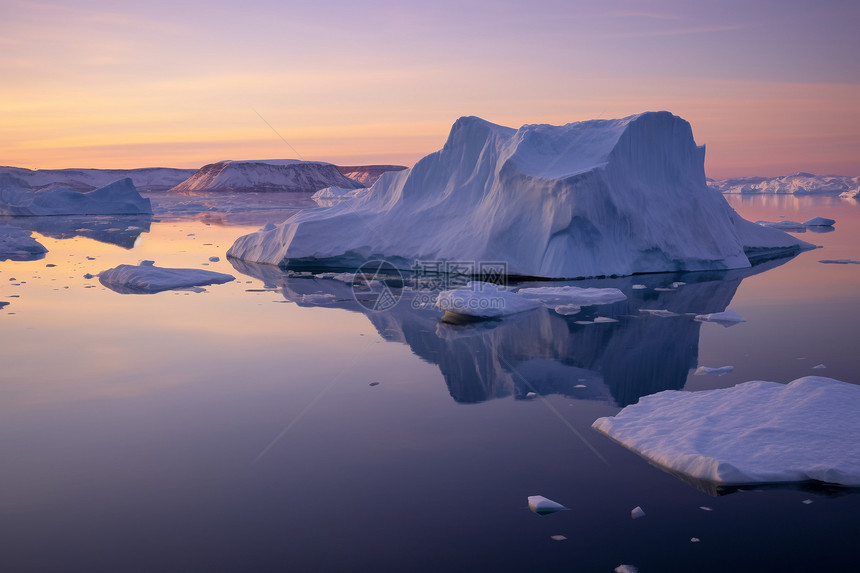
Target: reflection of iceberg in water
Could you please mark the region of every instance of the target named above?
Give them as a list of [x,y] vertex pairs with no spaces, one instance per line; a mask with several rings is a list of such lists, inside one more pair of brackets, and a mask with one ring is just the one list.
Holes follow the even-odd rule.
[[14,226],[39,233],[45,236],[57,239],[67,239],[77,237],[83,237],[129,249],[133,248],[139,236],[145,232],[149,232],[153,217],[147,214],[145,215],[126,215],[122,216],[108,215],[85,216],[81,215],[67,216],[13,217],[0,217],[0,224]]
[[[565,317],[544,307],[501,320],[458,325],[439,323],[443,311],[433,308],[411,308],[412,291],[404,288],[400,302],[387,312],[370,312],[354,300],[351,284],[335,280],[292,276],[277,267],[229,259],[238,272],[263,280],[267,288],[280,289],[285,298],[302,306],[324,306],[364,313],[385,340],[407,344],[418,357],[439,367],[452,397],[458,402],[473,403],[506,396],[525,397],[528,392],[563,394],[572,398],[610,400],[622,406],[637,402],[639,397],[668,389],[682,389],[690,370],[697,367],[700,322],[693,321],[693,315],[725,311],[743,278],[777,267],[789,259],[771,260],[748,269],[721,271],[642,275],[612,279],[576,281],[576,287],[618,287],[628,299],[612,304],[584,308],[580,314]],[[678,316],[664,317],[641,313],[642,308],[668,310]],[[579,324],[575,321],[592,320],[595,315],[614,318],[619,322]],[[633,289],[634,283],[647,287]]]

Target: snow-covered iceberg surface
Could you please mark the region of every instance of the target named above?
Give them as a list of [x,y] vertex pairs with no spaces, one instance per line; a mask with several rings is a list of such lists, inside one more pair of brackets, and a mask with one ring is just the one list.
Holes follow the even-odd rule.
[[860,386],[822,377],[799,378],[788,384],[759,381],[746,382],[730,388],[697,392],[665,391],[640,399],[639,403],[626,407],[613,417],[598,418],[592,426],[660,467],[709,483],[729,485],[814,481],[860,487],[860,418],[856,415],[860,407]]
[[367,192],[367,188],[345,188],[334,186],[321,189],[314,193],[311,197],[320,207],[331,207],[343,201],[354,199],[360,195]]
[[34,260],[42,257],[48,251],[45,247],[30,235],[32,234],[28,231],[14,226],[0,225],[0,261],[11,259],[12,260]]
[[497,318],[531,310],[542,306],[539,302],[509,291],[505,288],[495,284],[483,282],[474,281],[461,288],[446,290],[439,293],[435,305],[446,312],[442,320],[457,320],[457,317],[470,317],[478,319]]
[[152,213],[150,199],[142,197],[135,187],[131,179],[126,178],[88,192],[80,192],[64,188],[51,188],[38,191],[9,188],[0,190],[0,215],[17,216],[98,215],[135,215]]
[[124,294],[150,294],[170,290],[196,287],[213,284],[219,284],[235,280],[232,275],[199,269],[155,267],[153,261],[144,261],[139,265],[121,265],[101,272],[98,276],[100,283],[114,291]]
[[743,177],[709,181],[708,185],[714,190],[727,194],[794,194],[798,195],[809,194],[851,197],[857,196],[860,191],[860,177],[855,177],[831,175],[816,175],[808,173],[800,173],[792,175],[775,177]]
[[328,163],[281,159],[275,160],[224,161],[206,165],[200,169],[191,177],[169,190],[178,193],[190,193],[211,191],[228,192],[278,192],[282,191],[301,192],[314,192],[325,187],[360,188],[362,184],[343,175],[337,166]]
[[510,275],[556,278],[573,278],[667,271],[743,268],[751,264],[745,251],[796,252],[810,245],[777,230],[764,228],[742,219],[720,195],[707,188],[704,173],[704,148],[696,145],[688,122],[667,112],[650,112],[616,120],[595,120],[559,126],[526,125],[517,130],[492,124],[476,117],[462,117],[453,126],[445,146],[408,170],[384,173],[368,193],[330,208],[300,212],[274,229],[240,237],[228,251],[228,256],[248,261],[295,267],[355,267],[372,258],[383,258],[403,269],[411,268],[416,260],[503,261]]

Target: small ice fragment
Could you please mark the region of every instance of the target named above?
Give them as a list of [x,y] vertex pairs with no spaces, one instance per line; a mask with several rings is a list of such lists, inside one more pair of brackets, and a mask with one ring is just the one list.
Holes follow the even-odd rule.
[[678,281],[679,282],[674,282],[671,284],[672,288],[678,288],[678,287],[686,285],[686,284],[687,283]]
[[701,506],[698,508],[704,511],[708,511],[708,512],[712,511],[712,508],[707,506]]
[[746,322],[745,318],[734,311],[730,310],[722,312],[698,315],[696,315],[694,320],[699,321],[715,322],[725,327],[731,326],[741,322]]
[[691,542],[696,543],[700,542],[700,539],[696,537],[692,537],[690,540]]
[[563,305],[558,305],[554,307],[555,312],[561,315],[573,315],[579,313],[582,307],[572,304],[565,304]]
[[576,389],[586,388],[587,386],[584,384],[578,384],[573,387]]
[[679,316],[678,314],[664,309],[639,309],[640,313],[648,314],[653,316],[664,317],[672,317]]
[[567,539],[567,537],[563,535],[552,535],[551,538],[552,540],[557,541],[563,541]]
[[808,505],[813,503],[813,500],[809,499],[805,499],[804,501],[803,499],[801,503]]
[[93,278],[96,276],[89,273],[87,273],[83,275],[83,278],[88,279],[88,280]]
[[615,573],[638,573],[638,569],[635,566],[627,564],[622,564],[615,568]]
[[637,519],[645,516],[646,515],[643,509],[640,506],[636,506],[631,512],[631,518],[633,519]]
[[824,369],[827,367],[823,364],[820,364],[813,366],[812,369]]
[[56,267],[56,265],[54,264],[49,263],[49,264],[44,265],[47,267]]
[[860,261],[856,260],[848,259],[827,259],[823,260],[819,260],[819,263],[832,264],[860,264]]
[[87,256],[86,255],[86,259],[89,260],[95,260],[95,257]]
[[632,284],[632,289],[636,290],[640,290],[648,288],[643,284],[634,284],[633,286]]
[[368,385],[372,387],[377,386],[381,383],[377,381],[373,381],[375,382],[372,382]]
[[531,511],[540,515],[545,515],[567,509],[566,507],[556,502],[542,496],[537,495],[528,497],[528,504]]
[[537,397],[537,393],[533,392],[528,392],[525,397],[528,399],[533,399]]
[[216,256],[212,256],[207,259],[211,262],[216,262],[220,261],[220,257]]
[[594,324],[594,322],[592,321],[575,321],[574,324],[581,325],[587,325]]
[[693,374],[697,375],[716,374],[720,376],[732,372],[734,368],[733,366],[711,367],[701,366],[696,369]]
[[619,321],[616,319],[611,318],[607,317],[597,317],[594,319],[594,323],[614,323]]
[[154,266],[155,262],[152,260],[144,260],[140,261],[140,266]]

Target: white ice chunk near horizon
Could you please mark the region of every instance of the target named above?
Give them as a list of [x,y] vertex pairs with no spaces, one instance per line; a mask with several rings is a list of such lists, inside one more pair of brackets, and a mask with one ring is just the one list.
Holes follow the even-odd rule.
[[101,283],[112,290],[125,294],[150,294],[170,290],[197,287],[228,282],[236,279],[232,275],[200,269],[155,267],[153,261],[143,261],[138,265],[128,265],[124,264],[101,272],[98,276]]
[[36,191],[28,189],[0,189],[0,215],[17,216],[99,215],[129,215],[152,214],[150,199],[141,197],[130,178],[126,178],[88,192],[81,192],[63,188],[53,188]]
[[835,225],[836,221],[834,219],[817,216],[808,220],[803,223],[806,226],[831,226]]
[[496,125],[475,117],[463,117],[454,124],[444,148],[420,160],[412,169],[384,173],[367,194],[332,207],[301,211],[273,230],[256,232],[236,239],[227,256],[247,261],[284,266],[356,268],[371,258],[385,259],[402,270],[410,270],[416,261],[504,261],[508,275],[557,278],[627,275],[639,272],[749,268],[751,257],[794,253],[812,246],[779,231],[758,226],[741,218],[720,195],[707,188],[704,175],[704,148],[696,146],[689,123],[667,112],[649,112],[616,120],[594,120],[558,126],[526,125],[517,130]]
[[730,366],[714,367],[700,366],[692,373],[695,375],[701,375],[714,374],[720,376],[730,373],[734,371],[734,367]]
[[544,515],[568,509],[566,507],[543,496],[536,495],[528,497],[528,505],[531,511],[540,515]]
[[465,287],[443,291],[438,294],[435,305],[450,314],[480,319],[497,318],[531,310],[541,307],[541,303],[512,292],[496,284],[476,281],[471,281]]
[[742,322],[746,322],[745,318],[733,310],[725,310],[727,311],[698,315],[694,316],[694,320],[702,322],[713,322],[721,325],[725,327],[732,326]]
[[860,486],[860,418],[856,414],[860,409],[860,386],[828,378],[809,376],[785,384],[761,381],[746,382],[730,388],[696,392],[668,390],[644,397],[636,404],[626,407],[613,417],[603,417],[594,422],[593,427],[662,468],[713,484],[734,485],[816,481],[853,487]]

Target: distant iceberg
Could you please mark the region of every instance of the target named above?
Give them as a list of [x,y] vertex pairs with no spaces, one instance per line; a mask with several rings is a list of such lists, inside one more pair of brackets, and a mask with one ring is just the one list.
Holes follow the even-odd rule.
[[759,381],[748,382],[729,388],[699,392],[665,391],[641,398],[638,404],[625,407],[616,416],[596,419],[593,427],[659,466],[688,477],[714,484],[732,485],[816,481],[847,486],[860,486],[860,422],[860,386],[822,377],[798,378],[789,384]]
[[595,120],[559,126],[527,125],[517,130],[492,124],[476,117],[462,117],[453,126],[445,146],[408,170],[384,173],[368,193],[329,208],[302,211],[277,227],[238,238],[227,253],[231,258],[296,268],[356,268],[371,258],[383,258],[403,270],[412,268],[416,260],[475,261],[504,261],[509,275],[555,278],[574,278],[668,271],[743,268],[750,266],[750,257],[797,252],[811,246],[780,231],[762,227],[742,219],[720,195],[708,189],[704,174],[704,147],[696,146],[689,123],[667,112],[650,112],[615,120]]
[[284,159],[274,160],[223,161],[203,166],[192,176],[168,191],[176,193],[217,192],[306,192],[311,193],[324,188],[334,186],[348,189],[364,187],[361,183],[343,175],[336,165],[327,163]]
[[53,188],[36,191],[30,189],[8,188],[0,190],[0,215],[17,216],[99,215],[129,215],[152,214],[150,199],[141,196],[129,177],[88,192],[80,192],[65,188]]
[[708,185],[713,189],[725,194],[781,194],[841,196],[845,198],[852,198],[860,194],[860,176],[816,175],[809,173],[798,173],[793,175],[774,177],[742,177],[709,181]]
[[236,279],[232,275],[199,269],[173,268],[155,267],[153,261],[144,261],[139,265],[121,265],[101,272],[98,276],[102,285],[122,294],[151,294],[168,290],[189,288],[228,282]]

